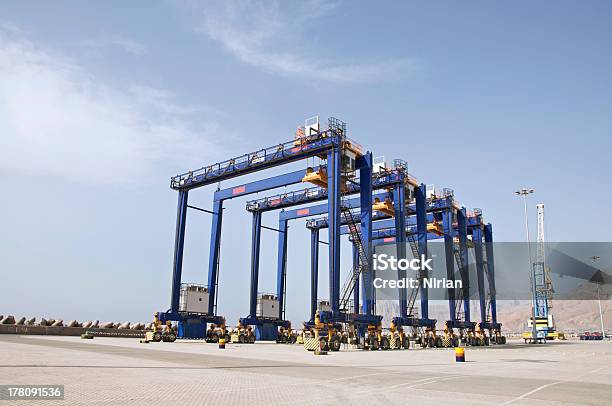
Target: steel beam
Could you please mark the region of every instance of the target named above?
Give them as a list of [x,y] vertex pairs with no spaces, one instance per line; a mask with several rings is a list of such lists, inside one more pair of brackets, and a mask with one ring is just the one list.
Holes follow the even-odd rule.
[[459,243],[459,253],[461,264],[460,272],[462,280],[462,283],[464,318],[465,323],[471,323],[470,306],[470,296],[469,298],[470,290],[469,268],[468,245],[467,234],[468,236],[467,226],[466,209],[463,208],[457,212],[458,233]]
[[[444,239],[445,253],[446,275],[447,280],[451,281],[455,279],[454,256],[454,251],[453,230],[452,226],[453,220],[453,213],[450,209],[443,213],[443,220]],[[448,296],[450,320],[454,322],[456,319],[456,304],[455,300],[456,296],[454,287],[449,287],[447,292]]]
[[286,272],[287,250],[288,226],[288,221],[285,219],[279,219],[279,227],[278,225],[279,232],[277,266],[277,295],[279,302],[279,319],[284,319],[285,303],[285,292]]
[[250,297],[250,311],[249,316],[253,318],[257,317],[256,311],[257,307],[258,291],[259,263],[260,254],[261,224],[262,216],[260,212],[253,212],[252,235],[251,260],[251,274]]
[[[482,323],[486,323],[486,296],[484,282],[483,250],[482,247],[482,231],[480,224],[472,229],[472,241],[474,245],[476,265],[479,300],[479,304],[481,320]],[[480,220],[479,216],[478,220]]]
[[328,166],[328,219],[330,226],[328,230],[329,256],[329,272],[330,302],[333,316],[339,314],[340,264],[340,240],[341,200],[340,188],[341,178],[341,148],[334,148],[328,152],[327,160]]
[[[301,183],[307,171],[303,169],[284,174],[239,185],[232,187],[219,190],[214,193],[214,200],[224,200],[239,197],[270,190],[290,185]],[[324,165],[314,169],[318,170],[325,167]]]
[[[360,278],[358,277],[355,282],[355,285],[353,293],[353,303],[354,313],[360,313]],[[352,245],[352,256],[353,270],[360,266],[359,253],[357,246],[354,242]]]
[[493,325],[496,326],[497,324],[496,297],[495,277],[494,266],[493,241],[492,234],[492,226],[490,222],[484,226],[484,235],[486,255],[487,265],[487,274],[489,285],[491,320]]
[[[418,251],[421,258],[427,258],[428,253],[427,248],[427,227],[426,204],[426,184],[422,184],[417,188],[415,189],[417,228],[417,235]],[[420,284],[419,288],[420,302],[420,319],[429,319],[428,314],[428,290],[424,285],[423,280],[429,276],[426,270],[421,270],[419,273]]]
[[342,143],[343,137],[338,135],[321,133],[321,138],[297,146],[293,140],[285,143],[228,160],[224,162],[205,167],[176,176],[171,179],[171,188],[177,190],[188,190],[211,184],[218,183],[233,178],[316,156],[323,154],[333,149],[339,148]]
[[311,229],[311,284],[310,307],[310,321],[314,322],[317,310],[318,290],[318,272],[319,250],[319,229]]
[[[373,279],[372,242],[372,178],[373,160],[372,153],[368,152],[357,160],[356,165],[359,169],[360,189],[361,234],[361,238],[368,261],[366,268],[366,272],[362,273],[363,277],[363,283],[365,286],[364,309],[363,313],[367,315],[374,315],[375,309],[375,294],[372,283]],[[338,223],[335,230],[338,240],[340,239],[340,224]],[[340,277],[338,271],[337,281],[339,290]]]
[[171,299],[171,305],[170,310],[174,313],[178,312],[180,295],[180,290],[182,271],[184,244],[186,225],[186,219],[188,200],[188,191],[180,191],[178,198],[177,218],[176,223],[173,270]]
[[[395,240],[398,260],[406,258],[406,221],[405,210],[406,206],[405,201],[405,186],[403,182],[396,186],[393,192],[394,194],[394,210],[395,230],[401,230],[396,233]],[[408,304],[407,295],[407,288],[399,289],[399,307],[401,317],[407,316],[407,308]],[[401,280],[406,277],[406,270],[398,270],[398,279]]]

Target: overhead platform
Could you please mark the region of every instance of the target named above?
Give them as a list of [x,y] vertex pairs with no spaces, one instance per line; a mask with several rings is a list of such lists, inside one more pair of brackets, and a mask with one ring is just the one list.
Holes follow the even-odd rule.
[[386,199],[382,201],[379,200],[375,202],[372,207],[372,210],[380,212],[388,215],[389,216],[393,217],[395,214],[394,206],[392,201],[388,199]]

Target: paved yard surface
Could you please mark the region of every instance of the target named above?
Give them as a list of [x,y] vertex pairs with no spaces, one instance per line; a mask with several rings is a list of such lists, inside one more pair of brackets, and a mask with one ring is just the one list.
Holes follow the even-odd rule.
[[317,357],[300,347],[267,343],[251,345],[228,345],[224,351],[214,345],[193,341],[140,344],[137,339],[117,338],[97,338],[91,340],[69,337],[0,335],[0,384],[64,384],[66,396],[63,402],[44,401],[18,402],[47,405],[55,403],[80,405],[133,404],[216,404],[270,405],[351,404],[518,404],[542,405],[565,404],[585,404],[612,405],[612,344],[608,342],[559,342],[535,346],[513,343],[503,346],[466,350],[467,363],[454,363],[454,351],[446,349],[373,352],[350,350]]

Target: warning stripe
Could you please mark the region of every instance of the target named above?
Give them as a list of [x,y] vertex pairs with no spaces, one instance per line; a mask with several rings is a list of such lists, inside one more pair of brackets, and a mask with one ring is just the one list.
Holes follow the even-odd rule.
[[320,344],[318,339],[313,337],[305,337],[304,340],[304,348],[309,351],[314,351],[319,348]]

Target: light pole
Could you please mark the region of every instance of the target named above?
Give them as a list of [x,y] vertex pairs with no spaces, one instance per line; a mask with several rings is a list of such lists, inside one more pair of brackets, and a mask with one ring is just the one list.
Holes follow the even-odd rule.
[[538,342],[537,336],[536,317],[536,286],[533,263],[532,258],[530,243],[529,225],[528,221],[527,200],[527,195],[534,193],[534,189],[523,188],[515,192],[515,194],[523,197],[524,207],[525,224],[528,247],[528,256],[530,275],[531,286],[533,299],[532,300],[532,341],[534,344]]
[[[596,282],[597,286],[597,295],[599,311],[601,325],[603,338],[605,341],[606,337],[603,316],[600,298],[600,282]],[[589,258],[593,261],[594,264],[600,257],[601,256],[593,256]]]

